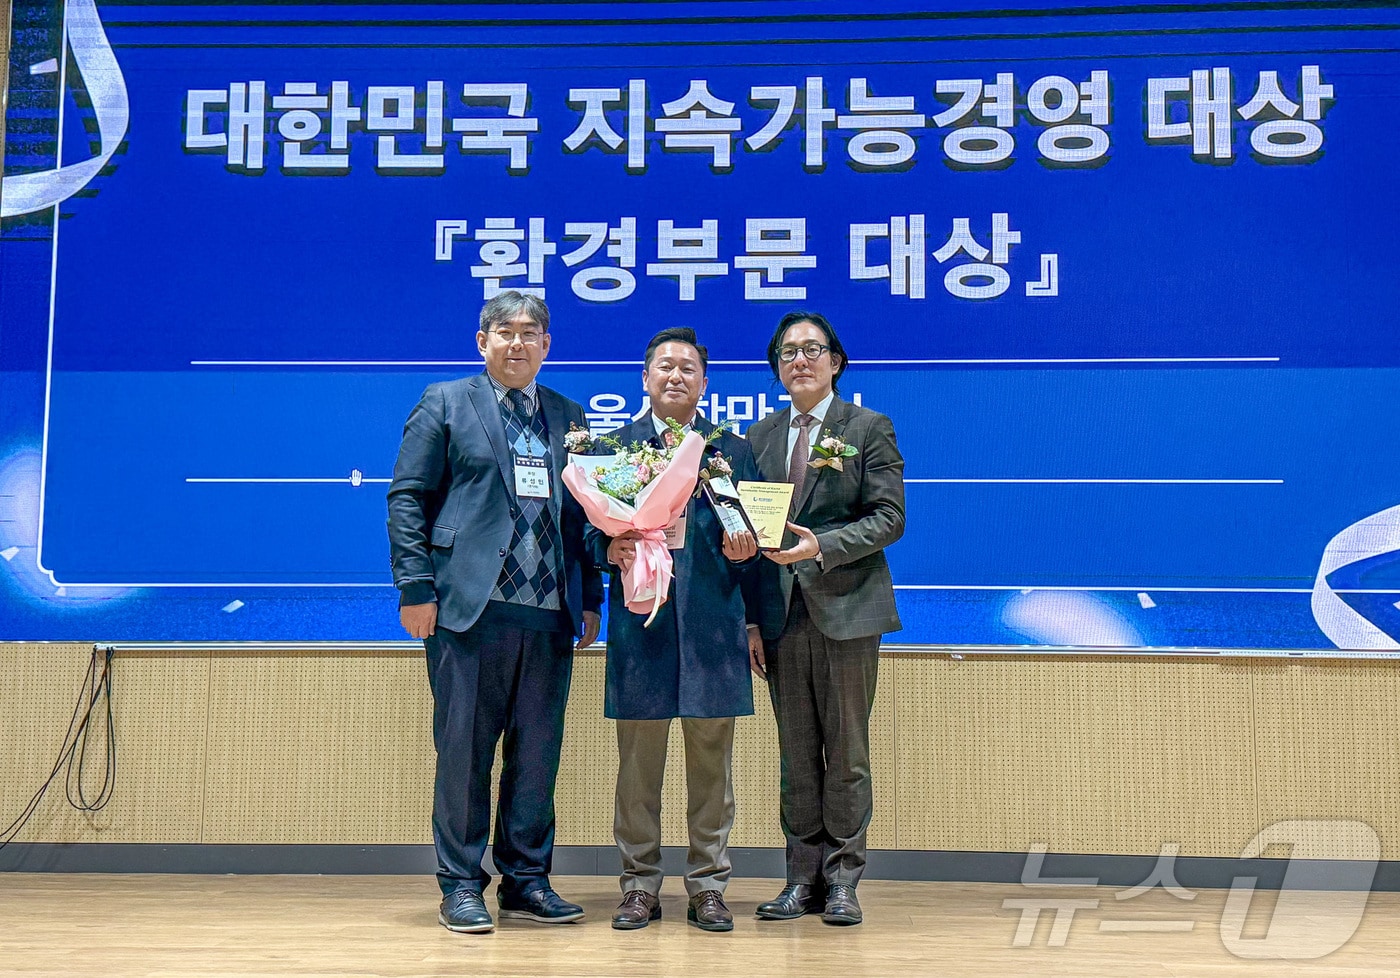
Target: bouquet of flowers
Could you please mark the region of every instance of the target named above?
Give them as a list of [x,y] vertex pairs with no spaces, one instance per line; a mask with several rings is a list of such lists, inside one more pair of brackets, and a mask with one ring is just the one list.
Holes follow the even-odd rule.
[[[573,429],[564,439],[571,453],[569,465],[564,468],[563,481],[584,510],[591,524],[613,538],[632,529],[642,535],[635,543],[636,557],[621,575],[625,602],[632,612],[649,615],[644,625],[650,625],[666,598],[672,576],[673,560],[665,542],[664,528],[674,523],[684,510],[697,483],[699,467],[706,440],[694,430],[686,434],[675,421],[668,421],[671,446],[659,448],[649,444],[635,444],[625,448],[614,438],[593,438],[580,429]],[[614,449],[611,455],[578,455],[601,445]]]

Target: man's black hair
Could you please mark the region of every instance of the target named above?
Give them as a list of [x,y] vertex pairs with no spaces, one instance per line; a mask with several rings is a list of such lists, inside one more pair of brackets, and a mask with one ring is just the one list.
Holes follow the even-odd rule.
[[826,336],[826,343],[833,358],[834,369],[832,390],[839,393],[837,383],[844,372],[849,362],[845,350],[832,325],[825,317],[818,313],[803,311],[794,311],[783,316],[768,345],[767,358],[775,378],[780,378],[779,368],[780,364],[779,351],[785,334],[793,325],[803,322],[810,322],[821,330]]
[[691,328],[685,327],[671,327],[659,331],[652,337],[647,346],[644,358],[644,366],[649,368],[655,351],[660,345],[669,342],[682,342],[692,346],[696,350],[702,365],[702,372],[707,374],[708,360],[708,352],[706,347],[698,343],[695,331]]

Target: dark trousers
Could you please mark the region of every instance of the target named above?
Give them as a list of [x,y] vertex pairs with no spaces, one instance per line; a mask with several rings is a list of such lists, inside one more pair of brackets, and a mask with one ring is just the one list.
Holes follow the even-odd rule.
[[820,633],[809,617],[799,588],[795,588],[784,632],[766,654],[770,693],[778,726],[781,757],[780,819],[786,839],[787,882],[805,884],[857,884],[866,866],[866,836],[873,809],[869,738],[869,719],[875,696],[880,635],[838,642]]
[[572,662],[568,635],[484,622],[463,633],[439,628],[425,642],[429,678],[434,698],[434,736],[437,758],[432,824],[438,863],[437,879],[444,894],[462,890],[482,891],[491,879],[481,866],[490,828],[491,774],[497,742],[504,736],[493,857],[502,878],[500,889],[520,895],[548,884],[555,830],[554,796]]

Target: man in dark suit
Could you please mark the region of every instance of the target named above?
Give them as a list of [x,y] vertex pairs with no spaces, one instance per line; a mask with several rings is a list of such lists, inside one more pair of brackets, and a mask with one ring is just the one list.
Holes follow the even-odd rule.
[[[605,714],[616,719],[619,753],[614,832],[622,860],[621,885],[624,897],[612,920],[615,929],[638,929],[661,916],[661,802],[668,734],[673,717],[681,719],[686,759],[689,847],[685,884],[689,898],[688,921],[707,931],[730,931],[734,921],[722,898],[731,872],[727,843],[734,816],[731,758],[736,716],[754,713],[749,661],[762,644],[756,627],[748,629],[742,583],[758,552],[752,532],[726,533],[711,502],[703,496],[691,499],[683,515],[667,533],[675,572],[668,598],[650,626],[626,608],[620,583],[610,588]],[[647,347],[643,377],[652,412],[614,434],[625,445],[650,442],[661,446],[670,434],[668,419],[709,437],[715,427],[695,411],[706,386],[707,353],[691,329],[675,328],[658,332]],[[748,442],[726,431],[705,451],[702,467],[713,469],[716,455],[726,458],[736,479],[755,480],[758,474]],[[612,539],[590,525],[585,536],[595,562],[617,573],[635,558],[634,532]]]
[[[875,694],[881,634],[901,629],[884,549],[902,536],[905,519],[903,463],[889,418],[838,398],[835,388],[848,360],[831,324],[817,313],[793,312],[782,319],[768,346],[768,363],[791,397],[792,407],[753,424],[747,433],[765,481],[791,481],[795,487],[785,550],[765,554],[770,560],[763,632],[767,652],[757,651],[753,669],[768,676],[781,750],[781,822],[787,841],[787,884],[777,898],[756,908],[760,919],[790,919],[818,910],[830,924],[859,924],[863,916],[855,892],[866,863],[866,834],[873,810],[868,722]],[[826,439],[829,448],[853,447],[856,451],[836,466],[812,467]]]
[[490,299],[481,312],[477,343],[487,369],[480,375],[429,386],[409,417],[388,495],[391,560],[403,627],[424,642],[434,703],[434,737],[437,754],[433,822],[442,900],[438,921],[454,932],[485,932],[495,926],[481,894],[491,878],[481,867],[490,825],[490,778],[496,744],[504,736],[493,858],[502,878],[497,894],[501,915],[557,924],[581,919],[583,910],[556,895],[549,882],[555,824],[554,793],[572,663],[572,636],[581,633],[579,648],[592,643],[600,630],[601,574],[583,552],[583,513],[559,479],[567,457],[563,440],[571,422],[586,423],[582,407],[534,381],[550,346],[548,308],[535,296],[507,290]]

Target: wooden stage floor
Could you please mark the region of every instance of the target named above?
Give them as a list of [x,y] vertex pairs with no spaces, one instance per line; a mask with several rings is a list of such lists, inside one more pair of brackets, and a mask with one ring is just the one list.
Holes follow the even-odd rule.
[[[685,923],[685,901],[679,880],[668,880],[663,895],[664,919],[639,932],[615,932],[607,923],[619,896],[614,878],[556,877],[560,893],[586,906],[587,921],[559,927],[506,920],[490,935],[452,935],[436,923],[437,888],[430,877],[203,876],[0,874],[0,977],[189,978],[290,975],[323,978],[347,976],[745,976],[896,978],[903,976],[1157,976],[1203,978],[1237,975],[1356,978],[1400,975],[1400,893],[1371,894],[1354,935],[1339,949],[1317,960],[1246,960],[1230,952],[1221,939],[1227,891],[1202,890],[1188,903],[1159,889],[1123,902],[1108,888],[867,881],[859,887],[867,923],[850,929],[827,926],[811,916],[794,922],[757,922],[751,915],[756,904],[776,893],[778,882],[748,879],[732,882],[727,898],[737,922],[732,934],[706,934]],[[1278,894],[1260,893],[1245,919],[1243,939],[1271,942],[1253,948],[1295,954],[1348,929],[1345,897],[1310,893],[1273,915]],[[1027,939],[1018,900],[1078,900],[1061,947],[1054,933],[1054,909],[1045,912]]]

